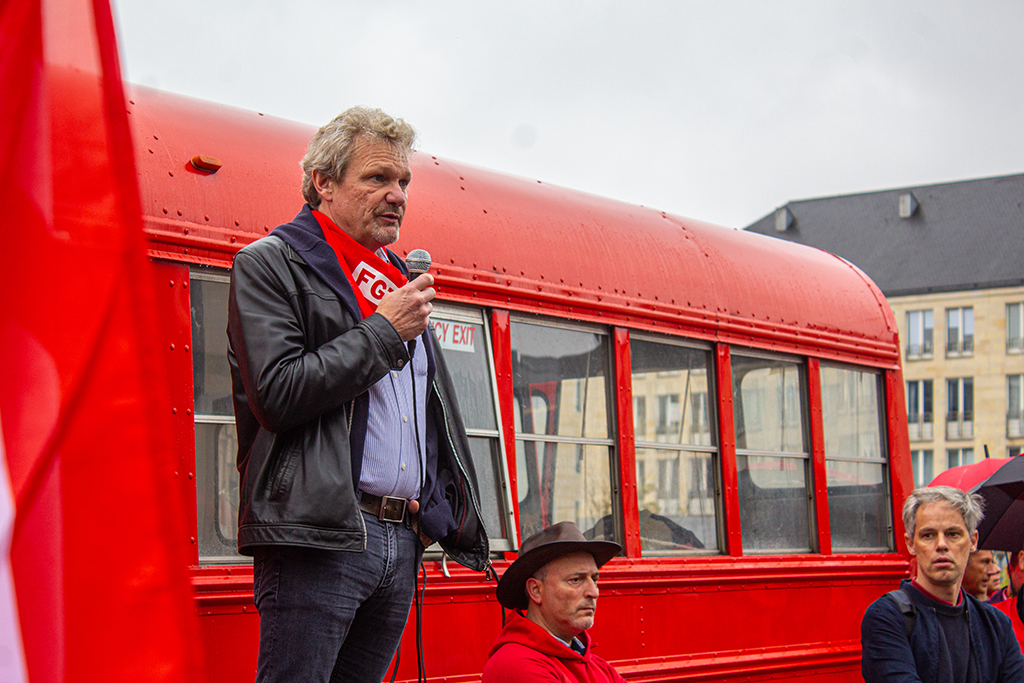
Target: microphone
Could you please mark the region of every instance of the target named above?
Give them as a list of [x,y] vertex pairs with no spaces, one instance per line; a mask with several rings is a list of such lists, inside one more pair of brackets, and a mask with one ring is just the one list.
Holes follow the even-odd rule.
[[[406,263],[409,270],[409,280],[410,282],[420,275],[429,271],[432,261],[429,252],[423,249],[415,249],[410,251],[406,259]],[[416,339],[412,339],[408,343],[410,362],[414,354],[416,342]]]
[[410,273],[409,281],[412,281],[421,274],[426,273],[431,268],[431,256],[425,249],[414,249],[408,255],[406,259],[406,263]]

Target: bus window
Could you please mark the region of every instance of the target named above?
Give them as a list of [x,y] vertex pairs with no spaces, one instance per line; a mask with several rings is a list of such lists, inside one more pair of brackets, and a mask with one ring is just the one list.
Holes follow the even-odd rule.
[[252,561],[237,554],[237,516],[239,477],[236,467],[237,441],[234,422],[230,373],[226,355],[227,345],[227,306],[229,279],[227,273],[194,266],[191,272],[190,302],[191,310],[197,502],[199,557],[201,563],[235,563]]
[[465,309],[436,304],[431,317],[431,323],[452,377],[470,444],[473,461],[477,477],[484,524],[491,541],[491,549],[508,551],[512,547],[506,540],[509,526],[506,521],[511,507],[504,494],[503,482],[506,476],[496,408],[496,390],[489,342],[481,311],[477,309]]
[[641,543],[644,554],[669,553],[691,550],[717,551],[719,547],[716,497],[718,459],[709,406],[715,403],[709,375],[709,354],[707,350],[634,338],[630,342],[638,501]]
[[732,357],[733,397],[742,539],[744,550],[804,552],[810,550],[810,498],[808,468],[810,457],[806,425],[806,382],[804,369],[798,362],[771,357],[737,356]]
[[619,534],[613,507],[612,469],[613,441],[610,437],[608,402],[609,378],[608,336],[602,332],[575,328],[549,326],[514,320],[511,326],[513,387],[516,415],[516,457],[520,468],[517,475],[520,493],[520,538],[525,538],[555,522],[574,521],[588,538],[615,539]]
[[881,378],[880,373],[821,365],[822,403],[828,495],[832,545],[834,551],[887,551],[891,549],[890,506],[886,476],[888,462],[884,448]]

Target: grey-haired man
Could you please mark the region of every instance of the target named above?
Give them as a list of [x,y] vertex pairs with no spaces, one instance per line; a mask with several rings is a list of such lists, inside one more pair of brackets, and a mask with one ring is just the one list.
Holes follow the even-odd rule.
[[965,593],[960,586],[971,554],[977,547],[977,526],[982,517],[980,498],[952,487],[931,487],[915,490],[908,498],[903,509],[907,549],[917,562],[918,570],[916,579],[903,581],[899,591],[883,596],[868,608],[862,622],[862,673],[866,683],[898,682],[945,683],[1007,683],[1024,681],[1024,660],[1007,616]]
[[303,160],[305,205],[294,219],[238,252],[234,262],[229,300],[228,335],[241,475],[238,550],[254,556],[254,598],[261,617],[257,679],[260,683],[345,681],[379,683],[388,668],[406,624],[424,546],[435,540],[456,560],[481,571],[487,562],[487,536],[479,519],[470,449],[442,354],[427,326],[434,293],[429,273],[407,282],[408,269],[387,246],[396,240],[406,211],[415,133],[409,125],[378,110],[354,106],[317,131]]

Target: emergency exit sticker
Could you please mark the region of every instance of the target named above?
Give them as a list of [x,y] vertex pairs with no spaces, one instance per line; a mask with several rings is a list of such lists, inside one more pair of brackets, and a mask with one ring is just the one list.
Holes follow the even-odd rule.
[[449,321],[433,321],[433,328],[442,348],[447,350],[467,352],[473,353],[474,347],[475,327],[471,324],[465,324]]

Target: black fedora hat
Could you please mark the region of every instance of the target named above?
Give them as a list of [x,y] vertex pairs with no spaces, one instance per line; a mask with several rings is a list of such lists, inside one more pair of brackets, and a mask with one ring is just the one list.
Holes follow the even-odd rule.
[[497,589],[497,599],[505,608],[525,610],[529,604],[525,591],[526,581],[542,567],[558,557],[579,552],[586,552],[593,555],[599,568],[623,549],[615,542],[598,540],[588,541],[573,522],[566,521],[554,524],[531,536],[521,544],[518,558],[505,572],[499,582]]

